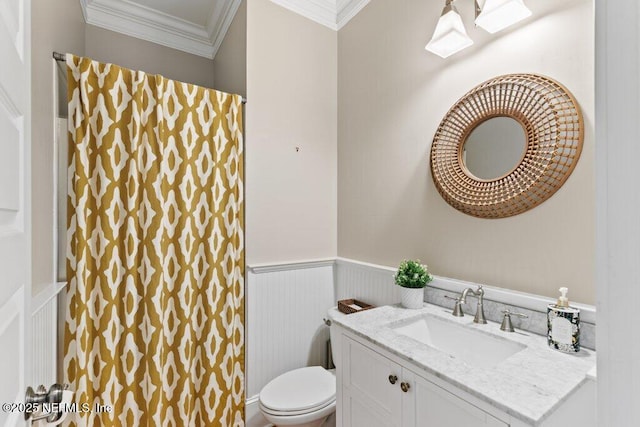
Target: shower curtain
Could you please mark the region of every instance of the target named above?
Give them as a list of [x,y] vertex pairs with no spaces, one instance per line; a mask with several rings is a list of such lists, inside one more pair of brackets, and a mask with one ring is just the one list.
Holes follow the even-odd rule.
[[88,426],[244,426],[244,324],[243,147],[241,97],[74,56],[68,55],[69,140],[67,301],[68,307],[65,328],[64,377],[74,391],[78,411],[70,424]]

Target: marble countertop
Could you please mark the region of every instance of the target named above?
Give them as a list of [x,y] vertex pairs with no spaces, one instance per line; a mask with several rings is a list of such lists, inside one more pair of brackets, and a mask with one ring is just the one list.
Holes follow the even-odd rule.
[[[587,373],[597,364],[595,351],[583,350],[575,354],[565,354],[551,349],[547,346],[546,337],[522,331],[507,333],[499,330],[499,324],[492,322],[482,325],[473,323],[473,316],[453,317],[450,310],[426,303],[423,309],[415,310],[404,309],[398,305],[384,306],[354,314],[346,315],[334,308],[330,310],[329,316],[333,322],[358,336],[411,363],[415,366],[465,391],[516,418],[535,426],[539,425],[587,379]],[[457,323],[501,339],[511,340],[527,347],[497,365],[486,369],[472,366],[459,359],[393,331],[389,326],[426,314],[435,316],[444,320]]]

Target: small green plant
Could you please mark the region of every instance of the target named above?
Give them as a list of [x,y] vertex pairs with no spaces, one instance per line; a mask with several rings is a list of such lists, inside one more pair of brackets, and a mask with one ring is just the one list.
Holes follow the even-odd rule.
[[433,276],[429,273],[426,265],[422,265],[419,260],[407,260],[402,261],[394,277],[396,284],[402,287],[409,288],[424,288],[427,284],[433,280]]

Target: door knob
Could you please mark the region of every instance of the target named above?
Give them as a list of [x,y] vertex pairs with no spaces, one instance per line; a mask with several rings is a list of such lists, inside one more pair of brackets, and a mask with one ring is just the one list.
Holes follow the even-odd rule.
[[398,378],[396,375],[391,374],[388,378],[390,383],[393,384],[395,384],[397,382]]
[[62,385],[57,383],[52,385],[48,391],[44,385],[40,385],[35,391],[30,387],[27,388],[25,395],[25,404],[24,419],[27,420],[37,421],[46,419],[48,423],[60,422],[65,412],[60,405],[70,405],[73,397],[73,392],[68,389],[68,385]]
[[406,382],[402,382],[401,384],[401,388],[404,393],[408,392],[410,388],[410,384]]

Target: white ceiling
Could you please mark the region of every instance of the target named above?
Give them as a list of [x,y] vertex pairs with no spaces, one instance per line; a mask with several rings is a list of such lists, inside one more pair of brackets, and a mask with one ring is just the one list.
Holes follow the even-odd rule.
[[[242,0],[80,0],[85,20],[89,24],[93,25],[197,55],[213,59],[233,19]],[[337,31],[359,12],[371,0],[270,0],[277,4]]]

